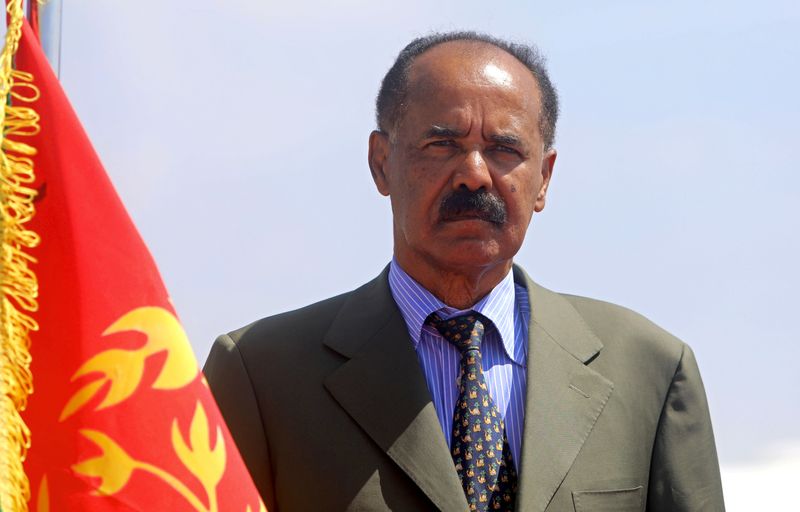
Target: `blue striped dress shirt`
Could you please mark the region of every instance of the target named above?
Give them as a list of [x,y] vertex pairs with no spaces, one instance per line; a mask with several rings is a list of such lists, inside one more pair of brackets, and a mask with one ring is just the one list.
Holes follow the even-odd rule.
[[447,306],[407,274],[393,258],[388,277],[392,295],[405,321],[425,376],[445,439],[450,447],[454,408],[458,393],[457,381],[460,373],[460,352],[431,326],[425,324],[426,318],[435,311],[445,319],[470,311],[479,312],[491,320],[492,326],[486,330],[481,350],[484,373],[489,392],[504,421],[515,464],[519,468],[526,386],[527,346],[530,311],[527,289],[515,284],[511,272],[486,296],[468,310],[460,310]]

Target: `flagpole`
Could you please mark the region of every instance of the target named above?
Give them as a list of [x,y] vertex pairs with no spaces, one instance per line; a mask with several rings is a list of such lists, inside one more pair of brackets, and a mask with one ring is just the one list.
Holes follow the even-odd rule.
[[47,0],[41,3],[36,0],[27,0],[26,11],[28,20],[36,20],[36,26],[41,44],[45,54],[51,66],[57,77],[60,77],[61,41],[63,0]]

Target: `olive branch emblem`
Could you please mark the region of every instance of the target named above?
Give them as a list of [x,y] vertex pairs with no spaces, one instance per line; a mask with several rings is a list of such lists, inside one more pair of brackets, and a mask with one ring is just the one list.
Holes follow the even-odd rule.
[[224,474],[226,459],[225,445],[221,428],[217,427],[213,447],[210,441],[208,420],[204,409],[198,401],[189,428],[187,438],[180,429],[176,418],[172,425],[172,447],[181,462],[201,483],[206,495],[208,506],[179,479],[155,465],[134,458],[109,436],[97,430],[82,429],[80,433],[100,448],[102,453],[98,456],[71,466],[73,470],[85,476],[100,478],[100,483],[94,492],[95,495],[112,495],[120,491],[128,482],[136,470],[147,473],[158,478],[187,500],[192,507],[199,512],[218,512],[218,502],[216,487]]
[[[108,349],[92,357],[80,366],[72,378],[73,382],[87,375],[95,376],[74,393],[62,410],[60,421],[64,421],[89,403],[102,389],[107,388],[105,396],[94,409],[95,411],[114,406],[132,397],[141,383],[147,358],[159,352],[167,352],[164,363],[151,387],[162,390],[178,389],[191,383],[198,373],[187,337],[181,325],[172,313],[160,307],[142,307],[125,314],[104,331],[104,336],[127,331],[141,332],[147,336],[146,344],[137,350]],[[206,411],[198,400],[187,432],[181,429],[177,418],[173,419],[171,430],[172,449],[179,460],[202,485],[208,505],[178,478],[154,464],[135,458],[106,433],[91,429],[80,429],[79,433],[100,448],[101,454],[73,465],[71,470],[86,477],[100,478],[93,494],[97,496],[111,496],[122,490],[136,471],[151,475],[162,481],[180,495],[198,512],[218,512],[217,486],[224,475],[226,463],[226,450],[222,429],[218,426],[212,436]],[[263,502],[259,502],[259,512],[266,512]],[[253,512],[248,504],[245,512]]]
[[152,385],[153,389],[167,390],[178,389],[191,383],[198,373],[188,339],[178,320],[167,310],[157,307],[142,307],[127,313],[105,330],[103,336],[129,331],[141,332],[147,336],[147,343],[137,350],[109,349],[94,356],[81,365],[72,378],[72,382],[86,375],[93,374],[97,376],[78,390],[67,403],[61,413],[59,420],[63,422],[93,398],[105,384],[111,383],[104,398],[94,409],[99,410],[118,404],[128,399],[136,390],[140,384],[144,372],[146,359],[150,356],[163,351],[167,352],[166,359],[161,370]]

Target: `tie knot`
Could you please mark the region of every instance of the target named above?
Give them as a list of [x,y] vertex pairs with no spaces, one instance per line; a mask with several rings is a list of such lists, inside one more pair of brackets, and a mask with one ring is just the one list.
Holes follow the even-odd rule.
[[426,323],[434,327],[446,340],[454,345],[462,352],[469,350],[480,350],[481,343],[484,335],[485,329],[489,322],[487,318],[476,312],[471,312],[467,314],[446,319],[442,319],[437,313],[432,313],[428,318]]

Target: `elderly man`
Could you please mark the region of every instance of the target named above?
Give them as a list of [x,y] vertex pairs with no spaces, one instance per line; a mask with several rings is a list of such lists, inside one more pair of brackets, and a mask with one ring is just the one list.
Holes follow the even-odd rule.
[[557,155],[552,146],[558,109],[555,92],[536,50],[475,33],[447,33],[417,39],[407,46],[384,78],[377,102],[378,129],[369,138],[369,164],[378,192],[391,198],[395,257],[380,276],[356,290],[292,312],[269,317],[217,339],[205,368],[206,377],[255,481],[271,511],[387,510],[670,511],[724,510],[718,464],[704,390],[692,352],[687,346],[636,313],[605,302],[555,293],[538,286],[513,262],[534,213],[542,211]]

